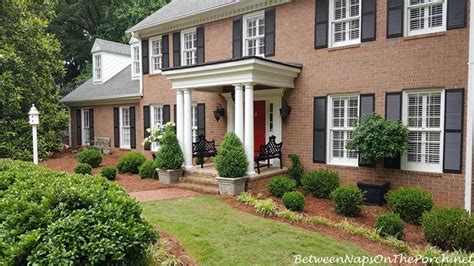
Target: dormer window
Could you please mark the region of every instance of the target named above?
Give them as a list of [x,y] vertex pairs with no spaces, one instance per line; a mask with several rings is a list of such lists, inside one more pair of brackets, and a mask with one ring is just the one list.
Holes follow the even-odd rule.
[[182,64],[183,66],[196,64],[197,62],[197,36],[196,29],[194,28],[182,32]]
[[101,55],[95,55],[94,58],[94,81],[98,82],[102,80],[102,64]]
[[158,37],[150,39],[151,63],[151,72],[152,74],[161,72],[163,60],[162,62],[162,38],[163,37],[159,36]]
[[244,17],[244,30],[243,34],[244,38],[244,56],[263,56],[265,53],[265,23],[264,12],[253,13],[248,15]]
[[141,72],[140,56],[140,52],[139,45],[134,45],[136,46],[132,46],[132,76],[135,77],[139,77]]

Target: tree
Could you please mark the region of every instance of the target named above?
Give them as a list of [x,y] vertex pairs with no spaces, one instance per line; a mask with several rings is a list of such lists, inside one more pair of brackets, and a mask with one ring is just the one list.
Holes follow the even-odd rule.
[[62,78],[64,73],[60,50],[60,44],[56,38],[46,30],[48,23],[54,16],[55,5],[53,1],[37,1],[3,0],[0,4],[0,138],[0,157],[8,157],[26,160],[31,158],[32,141],[31,130],[27,117],[28,111],[32,104],[36,105],[40,112],[41,123],[38,128],[39,140],[39,156],[45,158],[62,147],[62,132],[66,129],[68,118],[66,109],[59,102],[59,96],[53,81]]

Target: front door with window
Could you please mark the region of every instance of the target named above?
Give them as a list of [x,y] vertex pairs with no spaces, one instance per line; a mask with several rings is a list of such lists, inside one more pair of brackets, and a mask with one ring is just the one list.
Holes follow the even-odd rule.
[[264,101],[255,101],[254,104],[254,153],[258,155],[260,145],[265,145],[266,143],[266,102]]
[[120,147],[125,149],[129,149],[131,148],[131,144],[130,125],[131,125],[130,120],[130,108],[128,107],[121,107],[120,110],[120,119],[121,143]]

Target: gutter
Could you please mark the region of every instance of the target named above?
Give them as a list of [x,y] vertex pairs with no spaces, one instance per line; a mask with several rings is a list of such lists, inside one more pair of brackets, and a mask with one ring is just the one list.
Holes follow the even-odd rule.
[[468,80],[467,114],[467,121],[466,144],[465,169],[465,208],[470,214],[472,211],[472,183],[473,163],[472,159],[473,153],[473,137],[474,115],[474,9],[472,5],[470,6],[469,39]]

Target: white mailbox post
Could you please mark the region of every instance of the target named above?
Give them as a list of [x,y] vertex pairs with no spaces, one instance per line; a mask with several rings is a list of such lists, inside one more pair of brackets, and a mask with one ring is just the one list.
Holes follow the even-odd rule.
[[35,106],[33,104],[28,114],[29,114],[29,121],[30,125],[32,125],[33,148],[33,160],[34,164],[38,165],[38,156],[37,129],[37,125],[39,125],[39,113]]

